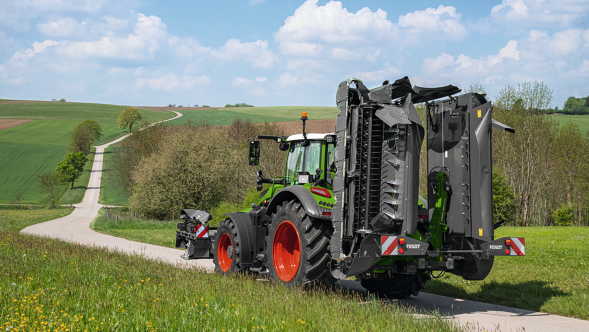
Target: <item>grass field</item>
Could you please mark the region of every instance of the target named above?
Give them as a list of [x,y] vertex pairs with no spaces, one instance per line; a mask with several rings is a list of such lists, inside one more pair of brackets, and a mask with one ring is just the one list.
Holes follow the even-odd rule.
[[50,209],[46,207],[39,209],[30,209],[24,207],[20,211],[13,208],[9,209],[0,209],[0,231],[10,231],[17,232],[31,225],[51,220],[69,215],[73,210],[73,208],[59,207],[56,209]]
[[118,185],[117,181],[115,179],[115,170],[112,161],[114,150],[119,148],[115,146],[105,149],[103,157],[103,168],[99,203],[110,205],[127,205],[130,195],[124,192],[122,187]]
[[[38,103],[0,104],[0,118],[19,119],[35,119],[35,121],[11,128],[0,130],[0,195],[0,203],[10,203],[18,193],[22,193],[26,203],[37,203],[46,197],[40,193],[36,185],[37,176],[44,172],[53,171],[68,150],[69,133],[77,124],[86,119],[93,119],[99,122],[103,128],[103,137],[95,144],[102,144],[125,134],[125,130],[119,129],[116,120],[124,107],[120,106],[93,104],[47,102]],[[152,122],[173,117],[174,113],[151,111],[142,111],[143,118]]]
[[91,248],[61,241],[11,232],[0,232],[0,326],[10,331],[48,330],[57,331],[275,331],[279,330],[304,331],[460,331],[452,322],[433,315],[421,315],[416,319],[415,312],[390,304],[343,293],[308,289],[291,289],[269,282],[259,282],[253,277],[239,275],[224,277],[215,273],[207,273],[192,269],[184,269],[146,259],[136,255],[127,255],[103,249]]
[[447,274],[441,278],[428,283],[427,291],[438,294],[526,309],[585,319],[589,319],[589,227],[503,227],[496,230],[496,237],[509,236],[526,237],[526,257],[496,257],[492,272],[484,281],[467,281],[453,275]]
[[589,115],[555,115],[555,117],[560,124],[562,125],[570,120],[571,121],[579,126],[582,132],[585,133],[589,132]]
[[[589,319],[589,228],[577,227],[535,227],[523,228],[506,227],[496,230],[496,237],[509,236],[526,236],[526,257],[497,257],[492,271],[484,281],[466,281],[461,278],[448,273],[439,279],[432,279],[427,285],[427,292],[443,295],[479,301],[585,319]],[[117,225],[111,220],[99,215],[94,224],[95,229],[104,233],[137,241],[170,247],[174,247],[176,226],[177,222],[166,222],[129,220],[121,219]]]

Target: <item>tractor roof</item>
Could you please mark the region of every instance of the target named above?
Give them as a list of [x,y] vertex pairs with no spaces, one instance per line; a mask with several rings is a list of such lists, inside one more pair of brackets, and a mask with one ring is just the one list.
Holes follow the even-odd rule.
[[[328,135],[332,135],[335,133],[308,133],[307,135],[307,139],[310,140],[325,140],[325,136]],[[304,140],[304,138],[302,134],[297,134],[295,135],[289,136],[286,141],[300,141]]]

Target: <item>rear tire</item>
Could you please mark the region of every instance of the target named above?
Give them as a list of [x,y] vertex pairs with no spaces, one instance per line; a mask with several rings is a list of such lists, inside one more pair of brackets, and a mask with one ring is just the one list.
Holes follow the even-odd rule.
[[217,229],[213,261],[215,266],[215,270],[223,274],[227,274],[241,271],[244,269],[241,265],[240,256],[240,240],[236,225],[228,218],[222,221]]
[[334,228],[326,221],[309,217],[300,203],[291,201],[278,206],[276,212],[272,216],[272,221],[268,229],[268,234],[266,238],[266,265],[269,271],[270,278],[288,285],[295,285],[302,286],[310,284],[332,287],[336,280],[331,273],[331,258],[329,250],[329,241]]
[[387,276],[381,279],[363,279],[360,284],[369,291],[368,292],[376,295],[382,298],[393,299],[406,298],[412,295],[417,296],[421,290],[425,289],[427,281],[431,279],[430,274],[420,273],[411,275],[401,274],[393,274],[391,278]]

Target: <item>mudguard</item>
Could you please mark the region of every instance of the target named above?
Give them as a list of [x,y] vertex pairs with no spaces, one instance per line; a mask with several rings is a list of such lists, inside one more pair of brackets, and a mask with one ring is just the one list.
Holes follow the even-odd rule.
[[236,226],[239,239],[240,243],[240,249],[241,251],[240,256],[242,261],[240,263],[243,268],[248,268],[252,266],[255,257],[254,252],[254,247],[255,235],[253,226],[250,217],[249,213],[235,212],[237,213],[225,213],[224,215],[231,219],[231,220]]
[[330,212],[333,210],[320,207],[314,197],[305,187],[299,186],[290,186],[280,190],[274,197],[273,197],[268,206],[266,214],[270,215],[275,212],[278,205],[285,201],[297,200],[301,203],[309,216],[316,218],[331,220],[331,215],[327,216],[323,216],[323,212]]

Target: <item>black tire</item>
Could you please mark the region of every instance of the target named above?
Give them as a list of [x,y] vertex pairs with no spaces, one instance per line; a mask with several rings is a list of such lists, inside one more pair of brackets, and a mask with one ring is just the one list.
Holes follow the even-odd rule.
[[[239,235],[237,231],[237,227],[231,219],[227,218],[222,221],[217,229],[213,261],[215,266],[215,270],[223,274],[233,273],[241,271],[245,269],[241,266],[240,255],[240,242]],[[229,253],[228,248],[223,248],[224,242],[229,239],[231,248],[230,251],[230,258],[227,254]]]
[[[268,234],[266,238],[266,265],[269,271],[270,278],[287,285],[302,286],[311,284],[331,288],[336,280],[331,273],[331,258],[329,250],[329,243],[333,230],[332,226],[326,221],[309,217],[300,203],[295,201],[290,201],[278,206],[272,217],[272,221],[268,229]],[[275,265],[281,263],[281,251],[273,252],[274,244],[281,245],[279,229],[283,232],[285,228],[298,238],[300,257],[298,267],[291,266],[290,271]],[[297,242],[294,236],[292,242]]]
[[417,296],[421,290],[425,289],[427,281],[431,279],[429,274],[422,273],[412,274],[393,274],[390,279],[388,275],[381,279],[363,279],[360,284],[369,291],[368,292],[376,295],[382,298],[391,299],[407,298],[412,295]]

